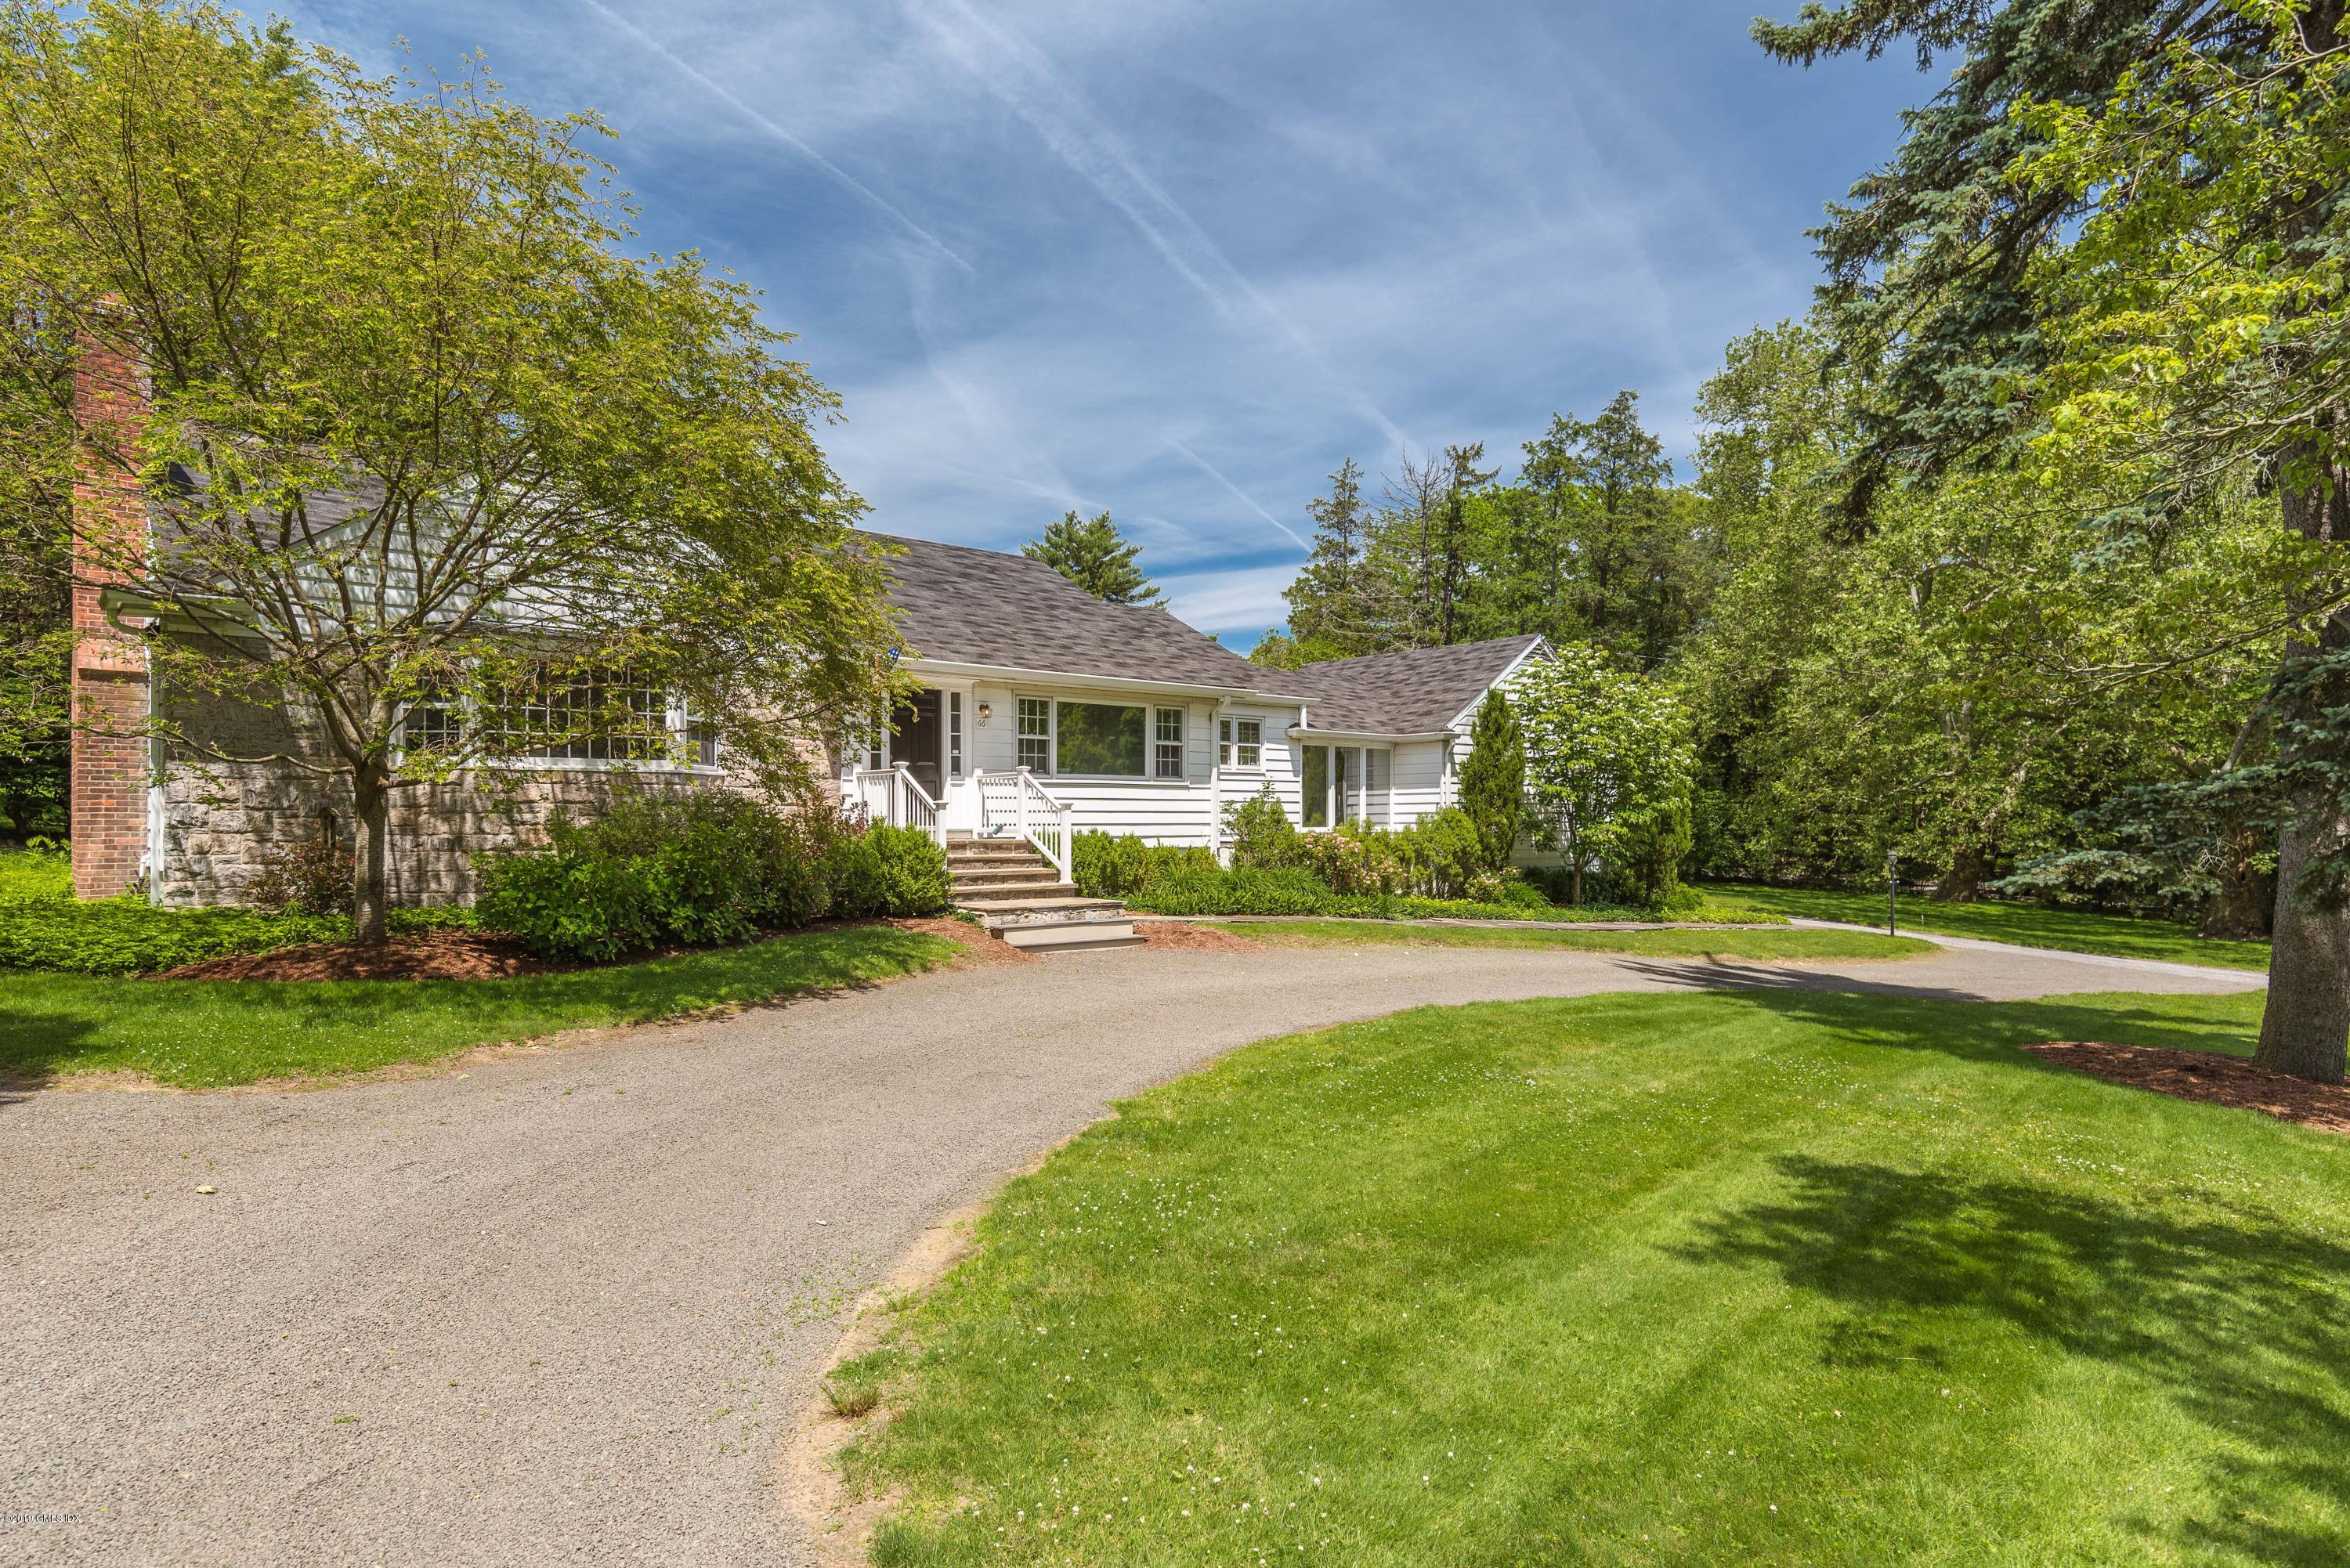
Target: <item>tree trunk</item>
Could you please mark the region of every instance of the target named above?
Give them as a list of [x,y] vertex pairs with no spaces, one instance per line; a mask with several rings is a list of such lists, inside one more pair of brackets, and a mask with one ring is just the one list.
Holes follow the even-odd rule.
[[[2314,884],[2308,873],[2318,857],[2340,854],[2350,838],[2350,818],[2337,778],[2342,745],[2325,734],[2314,739],[2292,722],[2321,724],[2327,711],[2350,707],[2350,684],[2337,677],[2294,696],[2280,714],[2278,763],[2288,782],[2285,819],[2280,833],[2276,898],[2268,995],[2254,1064],[2322,1083],[2343,1083],[2350,1035],[2350,906],[2327,894],[2336,890]],[[2345,531],[2335,526],[2344,507],[2339,472],[2317,465],[2314,452],[2306,446],[2288,455],[2278,485],[2283,525],[2308,539],[2339,545]],[[2322,623],[2314,645],[2306,637],[2289,639],[2283,658],[2288,671],[2315,654],[2338,654],[2350,648],[2350,625],[2337,613]]]
[[2313,855],[2340,846],[2350,825],[2338,799],[2321,803],[2295,801],[2296,810],[2281,835],[2269,992],[2254,1064],[2316,1082],[2334,1084],[2345,1081],[2345,1043],[2350,1041],[2350,910],[2320,908],[2301,882]]
[[2277,889],[2275,877],[2254,867],[2240,857],[2231,857],[2220,872],[2220,889],[2198,927],[2199,937],[2228,940],[2262,939],[2270,935]]
[[1580,907],[1583,898],[1584,869],[1579,856],[1570,863],[1570,878],[1569,901],[1570,907]]
[[1980,847],[1970,846],[1954,852],[1950,868],[1938,882],[1932,898],[1938,902],[1973,902],[1979,900],[1981,882],[1988,867],[1988,858]]
[[353,885],[353,940],[362,944],[380,944],[388,940],[388,822],[390,794],[379,769],[363,764],[354,775],[355,843]]

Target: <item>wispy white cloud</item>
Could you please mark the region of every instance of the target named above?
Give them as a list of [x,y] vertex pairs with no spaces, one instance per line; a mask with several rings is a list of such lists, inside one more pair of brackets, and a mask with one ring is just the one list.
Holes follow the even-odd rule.
[[1168,446],[1201,471],[1230,494],[1286,536],[1302,550],[1310,551],[1310,543],[1235,484],[1220,471],[1183,442],[1170,436],[1162,437]]
[[1268,324],[1351,402],[1389,443],[1402,444],[1405,433],[1373,400],[1338,373],[1317,347],[1244,276],[1191,213],[1146,171],[1126,143],[1044,52],[1015,32],[982,16],[966,0],[925,0],[914,11],[951,56],[969,67],[1043,139],[1046,145],[1128,221],[1176,274],[1229,319]]
[[[1891,144],[1893,107],[1919,90],[1907,73],[1833,63],[1799,74],[1762,61],[1744,34],[1753,0],[1677,0],[1666,28],[1644,7],[1466,0],[806,0],[767,8],[725,0],[400,0],[396,23],[426,67],[484,47],[518,99],[546,113],[594,107],[624,134],[612,155],[657,249],[700,248],[764,291],[768,316],[844,400],[847,421],[817,433],[887,530],[1011,548],[1069,508],[1113,511],[1192,618],[1233,636],[1279,620],[1308,500],[1344,457],[1389,472],[1408,431],[1414,452],[1473,439],[1507,460],[1557,411],[1594,412],[1618,387],[1640,389],[1649,427],[1686,452],[1689,399],[1731,335],[1805,308],[1817,265],[1801,230]],[[372,0],[284,0],[296,26],[385,70],[400,64],[391,16]]]
[[1294,567],[1284,566],[1162,577],[1159,581],[1167,593],[1169,611],[1194,628],[1213,633],[1253,632],[1284,621],[1287,611],[1282,594],[1295,576]]
[[968,274],[975,271],[968,261],[910,215],[780,124],[671,50],[636,24],[598,0],[579,0],[583,5],[776,140],[799,154],[944,259]]

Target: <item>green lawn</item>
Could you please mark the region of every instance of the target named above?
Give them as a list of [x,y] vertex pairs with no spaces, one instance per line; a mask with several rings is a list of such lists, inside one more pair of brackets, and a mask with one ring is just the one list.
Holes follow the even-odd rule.
[[1399,945],[1536,949],[1615,952],[1663,957],[1724,957],[1760,960],[1869,959],[1913,957],[1937,950],[1924,940],[1857,932],[1810,930],[1576,930],[1491,927],[1409,926],[1356,920],[1295,920],[1253,922],[1208,922],[1214,927],[1267,945],[1306,947]]
[[2086,996],[1996,1005],[1770,991],[1431,1009],[1263,1044],[1135,1100],[1008,1189],[978,1231],[978,1251],[840,1386],[879,1386],[898,1417],[845,1457],[854,1483],[905,1489],[874,1550],[876,1563],[1750,1564],[2340,1563],[2350,1552],[2350,1141],[2241,1112],[2188,1105],[2047,1067],[2010,1047],[2024,1040],[2089,1038],[2245,1053],[2260,999]]
[[826,929],[752,945],[614,967],[512,980],[458,981],[243,982],[120,980],[0,970],[0,1079],[22,1080],[99,1071],[133,1071],[175,1086],[213,1087],[271,1078],[323,1075],[429,1060],[484,1043],[525,1040],[567,1029],[640,1023],[706,1008],[871,982],[934,967],[957,950],[951,940],[883,926]]
[[[2191,927],[2173,922],[2002,903],[1940,904],[1905,895],[1899,902],[1898,927],[2028,946],[2234,968],[2264,970],[2270,961],[2268,942],[2203,939],[2195,935]],[[1711,905],[1748,908],[1766,914],[1839,920],[1883,928],[1887,913],[1886,895],[1769,887],[1752,884],[1721,884],[1702,888]]]

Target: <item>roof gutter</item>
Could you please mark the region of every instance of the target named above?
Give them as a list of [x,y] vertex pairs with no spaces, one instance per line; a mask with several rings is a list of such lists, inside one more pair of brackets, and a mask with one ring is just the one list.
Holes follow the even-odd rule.
[[1356,743],[1389,743],[1438,741],[1456,738],[1457,732],[1449,730],[1412,732],[1360,732],[1317,728],[1301,725],[1290,728],[1286,732],[1288,738],[1304,741]]
[[1089,690],[1135,690],[1170,694],[1295,702],[1303,702],[1303,698],[1269,692],[1252,687],[1171,681],[917,657],[904,659],[902,667],[910,673],[962,679],[978,678],[1010,681],[1042,680]]

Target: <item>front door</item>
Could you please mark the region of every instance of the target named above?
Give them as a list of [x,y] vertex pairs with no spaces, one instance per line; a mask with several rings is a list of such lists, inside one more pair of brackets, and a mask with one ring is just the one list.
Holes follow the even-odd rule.
[[944,798],[941,762],[943,744],[940,691],[933,689],[921,691],[899,708],[894,717],[890,753],[893,763],[905,763],[910,774],[935,802]]

